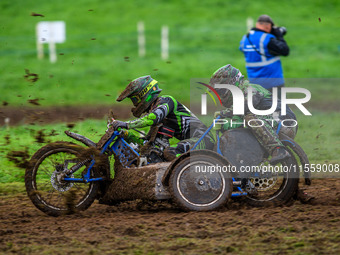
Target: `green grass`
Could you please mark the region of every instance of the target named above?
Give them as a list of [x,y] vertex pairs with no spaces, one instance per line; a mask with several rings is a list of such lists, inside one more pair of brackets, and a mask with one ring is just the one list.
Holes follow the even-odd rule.
[[[59,124],[57,125],[51,125],[39,127],[40,126],[20,126],[11,128],[7,131],[3,126],[1,131],[0,152],[2,164],[0,174],[0,182],[11,182],[16,180],[23,181],[24,175],[24,170],[19,168],[13,163],[8,161],[6,155],[11,151],[27,151],[30,156],[47,142],[51,142],[59,140],[72,141],[62,131],[70,129],[64,124]],[[84,133],[91,139],[98,141],[100,136],[97,132],[101,132],[104,133],[105,129],[105,121],[87,121],[78,123],[74,130]],[[35,137],[38,130],[42,130],[47,135],[44,143],[38,143]],[[53,129],[56,136],[49,136],[51,133]],[[102,128],[99,128],[101,122]]]
[[340,129],[335,127],[340,127],[340,112],[334,113],[325,114],[321,112],[314,112],[312,116],[303,116],[302,114],[298,114],[297,117],[299,125],[298,133],[295,139],[299,144],[305,151],[309,158],[312,163],[334,163],[340,164],[339,156],[340,152]]
[[[33,1],[15,0],[1,0],[0,5],[0,55],[2,60],[0,64],[0,102],[8,102],[10,106],[28,105],[27,100],[39,98],[43,106],[91,104],[112,104],[118,94],[127,85],[127,81],[146,74],[150,74],[159,81],[166,94],[170,94],[182,101],[189,102],[189,93],[183,93],[183,87],[189,87],[191,78],[203,77],[207,78],[220,66],[231,63],[245,73],[243,54],[238,49],[239,42],[246,30],[246,18],[251,17],[255,19],[261,14],[266,13],[270,14],[278,25],[285,25],[288,30],[286,39],[291,48],[290,56],[282,59],[286,78],[340,77],[338,70],[340,53],[340,35],[338,31],[340,6],[337,1],[285,1],[277,2],[268,0],[259,2],[250,0],[232,1],[219,0],[200,2],[192,0],[152,1],[101,1],[97,0],[53,1],[37,0]],[[66,22],[67,39],[65,43],[57,45],[58,58],[58,63],[50,64],[48,58],[39,61],[36,56],[35,33],[35,25],[40,21],[54,21],[61,20]],[[170,29],[170,62],[160,60],[160,30],[162,25],[168,25]],[[138,58],[136,25],[139,20],[145,21],[147,49],[147,55],[143,58]],[[24,79],[25,70],[39,74],[39,80],[33,84]],[[340,86],[334,86],[333,94],[339,94]],[[45,15],[45,17],[29,16],[33,12]],[[315,86],[314,94],[319,94],[320,86]]]
[[[57,141],[76,141],[64,135],[63,131],[68,129],[65,124],[52,124],[54,125],[36,126],[23,126],[13,127],[7,130],[3,127],[1,128],[0,143],[0,183],[17,182],[24,182],[24,170],[17,167],[14,163],[7,160],[6,155],[12,151],[27,151],[30,156],[42,146],[48,142]],[[339,129],[334,129],[334,126],[340,126],[340,113],[333,113],[326,115],[322,113],[315,113],[310,117],[303,116],[302,114],[298,114],[299,129],[298,134],[295,140],[300,144],[308,156],[311,163],[320,164],[326,163],[329,164],[339,164],[340,144],[340,133]],[[72,131],[82,134],[86,136],[95,142],[97,142],[106,129],[106,125],[105,120],[88,120],[76,123]],[[36,139],[37,131],[42,130],[47,135],[44,143],[37,143]],[[53,130],[57,135],[53,136],[49,136]],[[207,118],[204,122],[208,122]],[[9,137],[9,140],[4,137]]]

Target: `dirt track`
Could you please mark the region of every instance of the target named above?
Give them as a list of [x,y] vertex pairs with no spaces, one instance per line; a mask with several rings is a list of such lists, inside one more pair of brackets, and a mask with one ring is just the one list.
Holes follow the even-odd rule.
[[252,254],[256,253],[265,254],[340,254],[340,179],[332,180],[315,180],[308,192],[317,197],[313,204],[303,204],[296,202],[291,206],[287,207],[257,208],[249,208],[241,202],[234,201],[218,211],[199,213],[192,212],[188,213],[182,212],[170,204],[164,202],[150,204],[133,202],[121,204],[117,206],[108,206],[95,203],[87,211],[73,215],[56,218],[44,215],[33,206],[25,194],[11,195],[2,195],[0,205],[0,253],[37,254],[47,253],[58,254],[94,254],[98,253],[117,254],[199,254],[223,254],[227,253],[244,254]]
[[[298,202],[289,207],[255,208],[249,208],[240,201],[233,201],[219,211],[200,213],[185,213],[166,202],[149,204],[135,201],[115,206],[108,206],[95,203],[86,211],[73,215],[56,218],[45,215],[33,206],[25,194],[10,195],[0,194],[0,254],[40,254],[44,253],[57,254],[100,254],[104,253],[111,254],[221,254],[229,253],[240,254],[340,254],[340,179],[334,180],[314,180],[308,192],[318,198],[311,204],[306,205]],[[57,108],[52,111],[39,108],[23,108],[19,111],[8,108],[2,108],[0,114],[0,126],[4,124],[4,118],[11,117],[10,125],[26,123],[45,123],[61,121],[72,122],[88,118],[103,118],[109,111],[110,107],[85,108]],[[131,116],[129,108],[123,107],[118,111],[116,107],[114,111],[120,114],[116,118]]]
[[61,122],[75,122],[87,119],[102,119],[109,114],[110,109],[114,110],[115,117],[119,119],[122,118],[126,119],[128,116],[132,116],[130,109],[131,108],[124,105],[115,105],[114,108],[109,106],[76,106],[53,107],[49,108],[43,107],[1,107],[0,112],[0,126],[5,125],[5,119],[8,118],[10,125],[17,125],[34,123],[35,124],[41,124]]

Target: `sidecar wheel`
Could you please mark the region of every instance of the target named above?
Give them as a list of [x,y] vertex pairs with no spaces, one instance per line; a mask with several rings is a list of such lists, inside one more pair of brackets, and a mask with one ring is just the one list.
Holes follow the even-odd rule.
[[170,176],[169,183],[169,189],[175,203],[183,209],[187,211],[207,211],[216,209],[225,204],[231,196],[232,188],[232,180],[229,173],[221,171],[209,171],[218,165],[223,167],[225,163],[209,155],[193,155],[185,159],[175,166]]

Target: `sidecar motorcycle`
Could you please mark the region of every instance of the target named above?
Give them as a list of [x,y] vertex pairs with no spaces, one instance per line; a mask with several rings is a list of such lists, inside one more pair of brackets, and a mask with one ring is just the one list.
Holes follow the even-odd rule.
[[[213,210],[225,204],[230,198],[243,197],[250,205],[261,206],[272,204],[283,204],[289,202],[297,191],[300,173],[298,167],[309,163],[306,155],[300,146],[294,141],[285,136],[280,138],[291,153],[291,157],[278,165],[270,166],[268,162],[268,155],[249,130],[245,128],[230,130],[223,133],[216,132],[216,143],[214,151],[195,149],[212,128],[212,124],[187,154],[183,154],[170,162],[166,162],[163,156],[163,152],[166,147],[170,146],[168,138],[164,136],[159,127],[151,128],[142,147],[132,143],[127,143],[124,138],[127,131],[123,130],[117,131],[109,128],[99,142],[95,143],[82,135],[66,131],[66,135],[86,145],[86,147],[68,142],[56,142],[48,144],[37,151],[32,157],[25,173],[25,183],[28,196],[36,207],[48,215],[57,216],[85,210],[97,199],[101,203],[111,205],[124,201],[137,199],[150,200],[171,200],[184,210],[203,211]],[[306,184],[310,184],[310,177],[305,170],[304,175]]]

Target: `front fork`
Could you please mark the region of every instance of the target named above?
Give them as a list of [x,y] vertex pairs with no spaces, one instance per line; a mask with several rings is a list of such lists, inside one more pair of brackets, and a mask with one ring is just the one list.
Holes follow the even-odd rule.
[[[59,182],[86,182],[84,183],[90,182],[103,180],[103,178],[102,177],[98,178],[91,178],[90,176],[91,170],[93,166],[95,163],[95,159],[93,158],[88,158],[79,162],[74,162],[74,160],[65,160],[63,167],[63,172],[59,173],[57,177],[57,178]],[[86,172],[83,176],[83,178],[77,178],[69,177],[74,173],[89,162],[90,162],[90,164]],[[68,168],[68,164],[71,163],[77,163],[74,165],[69,169]]]

